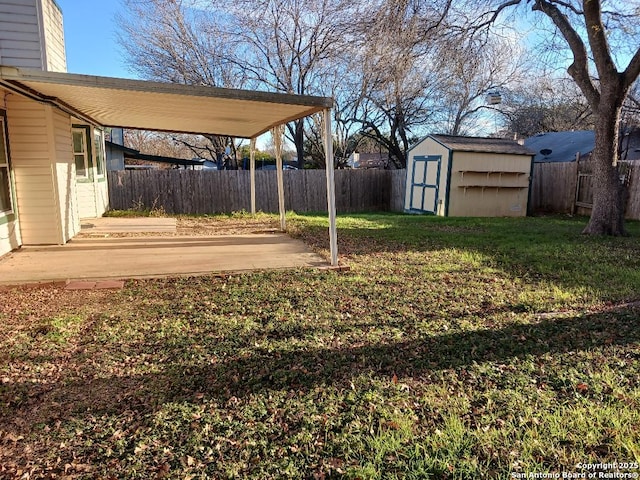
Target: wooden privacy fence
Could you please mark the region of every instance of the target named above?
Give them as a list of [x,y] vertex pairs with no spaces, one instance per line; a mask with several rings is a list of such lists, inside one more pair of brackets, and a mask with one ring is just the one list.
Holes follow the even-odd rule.
[[575,199],[577,172],[577,166],[576,162],[561,162],[553,163],[538,163],[534,164],[532,179],[530,189],[530,199],[529,212],[562,213],[571,213]]
[[[110,207],[114,209],[144,209],[163,208],[167,213],[182,214],[227,213],[250,209],[250,179],[248,171],[135,170],[108,172]],[[337,212],[404,211],[405,170],[335,170]],[[591,177],[583,174],[579,176],[578,163],[574,162],[535,163],[531,184],[529,212],[534,213],[570,213],[576,210],[576,200],[578,205],[577,213],[589,214],[589,210],[579,206],[590,201]],[[284,170],[285,209],[301,212],[323,212],[327,211],[326,190],[326,178],[324,170]],[[256,208],[265,212],[278,212],[276,171],[256,171]],[[632,162],[628,174],[629,195],[626,214],[628,219],[640,219],[640,162]]]
[[[580,214],[589,214],[590,210],[588,207],[592,200],[592,177],[590,173],[585,173],[583,164],[579,162],[559,162],[557,163],[538,163],[534,165],[531,187],[530,206],[530,211],[534,213],[571,213],[575,211]],[[626,208],[626,219],[640,219],[640,162],[629,162],[626,171],[629,196]]]
[[[250,211],[250,171],[137,170],[108,172],[110,207],[114,209],[164,209],[167,213],[178,214],[227,213],[243,210]],[[336,207],[339,212],[389,211],[402,211],[404,188],[404,170],[335,170]],[[326,185],[325,170],[284,170],[285,209],[300,212],[327,212]],[[278,212],[276,171],[256,171],[256,209],[265,212]]]

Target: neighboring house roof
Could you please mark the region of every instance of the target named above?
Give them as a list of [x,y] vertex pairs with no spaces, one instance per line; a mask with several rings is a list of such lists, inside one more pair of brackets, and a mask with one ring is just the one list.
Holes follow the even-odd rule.
[[487,153],[515,154],[522,155],[532,155],[535,153],[513,140],[498,138],[475,137],[457,136],[435,134],[429,136],[449,149],[455,151],[461,151]]
[[274,127],[333,107],[333,99],[328,97],[306,96],[245,90],[227,89],[204,86],[175,84],[23,69],[0,65],[0,85],[41,102],[49,103],[85,121],[99,125],[187,133],[205,133],[244,138],[254,138]]
[[196,166],[204,164],[204,160],[192,160],[145,154],[141,153],[137,150],[108,141],[104,141],[106,146],[115,150],[119,150],[123,152],[125,158],[130,159],[163,163],[182,165]]
[[593,131],[567,131],[563,132],[552,132],[540,134],[526,139],[524,143],[526,147],[535,152],[534,162],[568,162],[575,161],[578,151],[582,157],[593,151],[595,144],[595,135]]

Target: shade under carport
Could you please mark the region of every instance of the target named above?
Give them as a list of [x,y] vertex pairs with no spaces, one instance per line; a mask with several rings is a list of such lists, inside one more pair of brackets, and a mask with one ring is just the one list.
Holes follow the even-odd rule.
[[326,97],[292,95],[277,93],[176,84],[23,69],[12,67],[0,66],[0,84],[38,100],[53,103],[64,110],[98,125],[186,133],[211,134],[243,138],[254,138],[279,125],[302,118],[332,107],[333,99]]
[[[330,113],[334,100],[328,97],[308,96],[176,84],[23,69],[0,65],[0,86],[38,101],[51,104],[82,120],[101,126],[200,134],[207,134],[254,139],[280,125],[321,112],[325,127],[323,133],[326,158],[327,193],[331,263],[334,267],[338,263],[337,250],[335,191],[333,164],[333,150]],[[279,180],[279,199],[283,199],[283,190]],[[283,218],[284,200],[280,202]],[[283,172],[279,170],[278,175],[280,180]]]

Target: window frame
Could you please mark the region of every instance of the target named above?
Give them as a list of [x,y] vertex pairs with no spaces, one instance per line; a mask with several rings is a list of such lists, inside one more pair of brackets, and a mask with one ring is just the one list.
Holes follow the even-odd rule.
[[[11,167],[9,145],[7,121],[6,110],[0,110],[0,127],[3,138],[2,146],[0,148],[3,148],[5,160],[0,164],[0,168],[5,169],[7,173],[6,178],[6,185],[9,203],[9,209],[0,211],[0,218],[4,218],[14,214],[15,213],[14,204],[14,195],[11,174]],[[1,184],[0,188],[3,188]]]
[[[94,176],[93,171],[94,165],[92,151],[92,145],[89,141],[90,137],[90,126],[86,125],[78,125],[74,124],[72,127],[72,147],[74,159],[74,164],[76,167],[76,180],[81,181],[93,181]],[[76,152],[75,147],[75,143],[73,140],[73,134],[79,133],[82,135],[84,152]],[[84,153],[84,160],[85,174],[83,175],[79,174],[75,160],[76,155],[79,155]]]
[[94,161],[93,164],[96,174],[96,178],[103,179],[106,174],[106,159],[105,136],[104,131],[95,127],[93,130],[93,144],[92,146],[94,155],[93,156]]

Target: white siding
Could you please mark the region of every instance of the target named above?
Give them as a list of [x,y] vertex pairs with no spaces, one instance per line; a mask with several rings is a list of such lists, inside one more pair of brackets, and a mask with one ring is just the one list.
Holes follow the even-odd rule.
[[49,71],[65,72],[67,71],[62,12],[56,4],[54,0],[42,0],[43,23],[46,64],[45,69]]
[[7,101],[7,112],[12,165],[15,180],[16,196],[23,244],[59,244],[64,242],[59,209],[56,197],[56,186],[54,182],[54,164],[51,159],[50,130],[48,122],[52,115],[51,111],[53,107],[43,105],[16,95],[10,95]]
[[[96,216],[101,217],[105,213],[108,208],[108,184],[106,176],[106,151],[104,143],[104,135],[102,138],[103,142],[102,146],[103,154],[102,165],[103,163],[103,171],[101,175],[97,177],[95,198],[96,204]],[[98,152],[95,151],[95,141],[94,143],[94,155],[97,155]],[[97,174],[97,166],[94,161],[94,165]]]
[[107,209],[108,205],[108,189],[107,182],[103,179],[98,180],[82,182],[77,182],[77,194],[79,215],[81,219],[101,217]]
[[105,177],[98,182],[97,189],[97,196],[96,200],[97,204],[97,216],[100,217],[107,211],[108,207],[108,184]]
[[15,219],[4,223],[0,218],[0,257],[21,246],[21,243],[18,223]]
[[[95,148],[94,133],[98,130],[92,126],[89,130],[88,146],[90,150],[91,157],[90,162],[91,170],[90,179],[79,179],[77,183],[77,188],[78,208],[81,219],[101,217],[106,211],[108,207],[108,184],[106,180],[106,175],[98,175],[96,160],[97,152]],[[107,160],[103,159],[103,163]]]
[[55,178],[56,201],[60,209],[59,213],[62,231],[63,241],[67,241],[80,232],[80,227],[75,180],[75,166],[73,160],[71,130],[71,120],[69,115],[56,109],[51,109],[51,123],[53,127],[49,134],[52,136],[55,166],[54,170]]
[[93,182],[77,182],[77,194],[79,215],[81,219],[88,218],[95,218],[99,216],[96,209],[96,196],[94,184]]
[[41,32],[38,21],[38,0],[0,0],[0,64],[26,68],[44,69],[41,38]]
[[[19,224],[15,207],[14,208],[14,212],[8,215],[0,216],[0,256],[1,256],[17,248],[22,244],[20,236]],[[0,100],[0,108],[3,112],[6,111],[6,105],[4,99],[5,91],[0,88],[0,95],[3,97]],[[12,171],[10,171],[10,177],[14,176],[13,175]],[[12,194],[14,193],[14,189],[12,187]],[[9,162],[11,163],[11,158],[9,158]],[[0,148],[4,148],[1,144]]]

